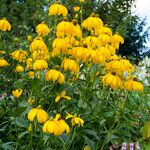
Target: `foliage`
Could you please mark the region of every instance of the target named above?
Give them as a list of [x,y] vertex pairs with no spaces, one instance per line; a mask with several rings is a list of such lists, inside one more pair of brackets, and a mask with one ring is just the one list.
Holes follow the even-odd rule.
[[[148,120],[150,112],[149,111],[150,106],[149,99],[149,86],[144,87],[143,92],[143,85],[134,78],[134,66],[126,59],[116,55],[120,45],[125,41],[119,34],[113,34],[111,29],[103,25],[103,21],[94,14],[86,20],[83,19],[84,11],[84,7],[86,8],[87,3],[83,3],[80,11],[75,13],[70,8],[68,18],[73,22],[67,20],[61,5],[57,6],[54,4],[55,8],[59,7],[61,9],[52,10],[55,15],[45,17],[45,24],[35,19],[34,21],[40,23],[35,29],[36,33],[31,33],[31,37],[20,37],[10,40],[15,34],[19,34],[19,29],[15,31],[15,23],[11,32],[1,32],[0,41],[1,48],[0,55],[0,81],[0,97],[0,149],[59,149],[70,150],[83,149],[88,145],[92,150],[99,149],[107,149],[111,146],[115,146],[117,142],[120,149],[123,142],[140,142],[142,147],[143,141],[140,130],[146,120]],[[66,124],[69,125],[70,133],[66,134]],[[1,26],[5,20],[1,20],[0,25],[0,30],[7,26]],[[19,1],[16,5],[20,5],[24,2],[30,1]],[[125,86],[126,81],[130,81],[132,84]],[[19,64],[23,68],[16,69]],[[29,21],[32,18],[29,13]],[[49,121],[47,124],[47,115]]]

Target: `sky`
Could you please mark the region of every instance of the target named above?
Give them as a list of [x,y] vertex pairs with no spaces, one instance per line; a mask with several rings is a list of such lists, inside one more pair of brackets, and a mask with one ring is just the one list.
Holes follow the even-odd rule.
[[[150,0],[136,0],[135,4],[136,6],[136,8],[133,7],[133,13],[135,13],[142,18],[146,17],[147,19],[146,23],[147,21],[147,26],[146,27],[150,26]],[[147,46],[150,47],[150,39],[147,43]]]

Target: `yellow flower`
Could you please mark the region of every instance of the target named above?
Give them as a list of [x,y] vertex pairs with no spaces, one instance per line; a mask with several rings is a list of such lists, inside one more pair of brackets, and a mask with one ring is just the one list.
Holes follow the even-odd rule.
[[134,78],[133,80],[129,80],[124,83],[124,88],[129,91],[133,91],[131,90],[138,91],[143,91],[144,89],[144,88],[143,84],[137,81],[136,82]]
[[81,2],[79,3],[84,3],[86,1],[84,0],[78,0]]
[[48,115],[46,111],[41,108],[41,106],[36,107],[38,108],[34,108],[29,111],[28,116],[28,120],[32,121],[30,122],[34,121],[35,117],[37,117],[38,122],[41,123],[42,123],[48,120]]
[[83,149],[84,150],[91,150],[90,146],[86,145]]
[[30,97],[28,100],[28,103],[31,105],[36,101]]
[[34,78],[34,71],[30,71],[26,74],[28,74],[29,78]]
[[114,34],[111,38],[111,44],[115,49],[119,49],[120,42],[122,45],[124,42],[123,36],[122,38],[117,32],[116,34]]
[[75,26],[75,36],[79,38],[82,38],[82,32],[81,28],[77,23]]
[[27,39],[30,43],[32,40],[32,36],[31,35],[27,35]]
[[71,59],[66,59],[66,57],[63,61],[63,66],[65,71],[68,70],[70,70],[72,74],[75,74],[79,72],[80,70],[79,64],[75,61]]
[[85,44],[94,49],[96,49],[98,47],[102,46],[101,42],[99,38],[94,36],[88,36],[83,40],[83,44]]
[[23,91],[21,90],[23,89],[15,89],[17,90],[13,90],[12,93],[14,97],[19,98],[21,95]]
[[28,53],[24,50],[20,49],[18,50],[17,50],[11,53],[12,58],[15,60],[19,61],[20,62],[24,61]]
[[81,118],[76,116],[77,115],[72,115],[68,113],[67,114],[66,119],[70,119],[71,117],[71,122],[73,127],[76,123],[78,126],[78,127],[83,126],[84,122],[82,118],[81,120]]
[[41,37],[37,37],[37,39],[36,37],[30,45],[30,51],[32,54],[32,56],[33,60],[42,59],[48,59],[49,57],[48,58],[49,53],[48,52],[48,48]]
[[58,50],[58,51],[66,53],[68,49],[67,48],[67,43],[65,39],[66,38],[56,38],[53,42],[52,47],[53,45],[53,48]]
[[39,51],[43,50],[43,51],[47,52],[48,50],[48,49],[42,38],[35,38],[31,44],[30,47],[30,52]]
[[68,12],[67,8],[64,6],[60,4],[52,4],[49,8],[49,15],[60,15],[67,16]]
[[1,58],[0,59],[0,67],[4,67],[10,65],[8,63],[5,59]]
[[97,15],[93,14],[92,15],[82,22],[82,27],[90,31],[94,31],[92,32],[96,33],[96,31],[100,29],[103,25],[103,22]]
[[42,59],[40,60],[36,60],[33,64],[33,69],[36,70],[44,70],[48,68],[48,64],[46,60]]
[[100,27],[99,34],[99,35],[104,34],[111,36],[112,36],[112,30],[109,28],[105,26],[104,25],[101,29]]
[[61,21],[63,22],[58,23],[57,27],[57,31],[56,32],[57,37],[62,38],[63,38],[68,35],[70,35],[74,36],[76,33],[75,34],[76,30],[76,29],[72,22],[65,21]]
[[103,75],[102,82],[105,86],[110,86],[111,88],[115,90],[121,87],[122,85],[121,79],[117,76],[116,77],[115,73],[110,73],[106,74],[104,77]]
[[51,81],[50,80],[54,82],[56,82],[56,79],[61,85],[63,83],[65,78],[63,74],[56,70],[52,69],[46,72],[48,73],[45,74],[45,78],[47,81]]
[[11,26],[9,22],[4,18],[5,19],[1,19],[0,22],[0,30],[3,31],[8,31],[6,30],[10,31],[11,30]]
[[99,37],[100,42],[104,45],[109,44],[111,41],[111,37],[109,35],[105,34],[100,34]]
[[0,50],[0,54],[5,54],[6,52],[4,50]]
[[29,131],[27,132],[32,132],[33,128],[32,124],[30,122],[30,124],[27,130]]
[[71,100],[71,97],[66,95],[66,93],[67,92],[63,91],[59,94],[61,95],[59,95],[55,98],[55,102],[59,102],[61,99],[62,98],[69,100]]
[[66,131],[67,135],[70,131],[70,128],[66,122],[62,119],[60,119],[61,115],[59,114],[57,114],[55,118],[55,119],[51,117],[48,121],[45,122],[43,128],[43,132],[45,132],[56,135],[57,136],[61,135],[62,134]]
[[43,36],[48,35],[50,31],[48,27],[44,22],[43,20],[43,22],[36,26],[36,31],[38,34],[38,36]]
[[[116,72],[117,75],[123,78],[124,78],[124,73],[127,72],[128,74],[129,75],[134,72],[134,67],[130,62],[129,60],[123,59],[115,56],[117,60],[113,60],[105,64],[105,69],[113,72]],[[113,57],[108,58],[110,59]]]
[[18,72],[23,72],[24,70],[23,66],[19,65],[18,64],[15,71]]
[[78,6],[74,6],[76,7],[73,7],[74,12],[78,12],[80,9],[80,7]]
[[31,57],[26,60],[26,66],[27,64],[26,68],[28,69],[32,69],[33,67],[33,59]]

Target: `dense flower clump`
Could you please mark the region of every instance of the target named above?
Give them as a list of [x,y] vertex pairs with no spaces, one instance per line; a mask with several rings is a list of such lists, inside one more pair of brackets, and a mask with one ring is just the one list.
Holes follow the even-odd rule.
[[[112,29],[107,26],[98,15],[93,13],[83,21],[79,22],[78,13],[82,13],[82,7],[75,6],[74,11],[75,15],[73,20],[69,20],[70,16],[67,19],[68,9],[58,1],[57,3],[50,5],[48,14],[54,21],[56,25],[51,26],[43,21],[35,27],[36,35],[28,35],[27,46],[13,51],[6,57],[2,57],[4,52],[0,50],[0,69],[4,69],[13,66],[12,72],[16,75],[17,81],[14,85],[15,90],[12,90],[11,95],[16,107],[17,106],[27,105],[28,107],[23,115],[28,119],[28,132],[31,133],[31,137],[36,131],[46,135],[51,134],[56,137],[60,136],[60,140],[63,141],[67,136],[71,139],[78,137],[79,136],[74,134],[77,129],[82,127],[90,122],[96,126],[106,121],[102,116],[98,116],[100,112],[96,112],[94,106],[97,99],[100,101],[96,104],[98,107],[104,103],[99,100],[104,99],[107,101],[109,100],[104,98],[102,93],[101,98],[99,92],[105,90],[105,96],[115,92],[118,97],[124,98],[126,93],[134,91],[137,92],[141,92],[145,89],[143,85],[135,76],[135,72],[136,70],[132,63],[124,57],[117,55],[120,45],[124,43],[123,37],[118,32],[114,33]],[[122,111],[126,105],[126,101],[122,101],[114,106],[114,108],[118,107],[116,115],[114,126],[117,122],[118,115],[125,113],[127,113]],[[11,25],[5,18],[0,21],[0,30],[3,32],[11,30]],[[96,119],[90,120],[90,113],[85,109],[88,105],[93,116],[97,117]],[[92,133],[91,138],[93,135],[98,139],[96,133],[89,130],[79,131],[82,132]],[[103,118],[102,122],[95,124],[95,120],[99,120]],[[21,99],[27,100],[25,104],[19,101]],[[107,111],[107,105],[113,105],[106,101],[106,113]],[[80,0],[81,6],[82,6],[85,0]],[[5,60],[9,57],[12,62]],[[23,81],[20,83],[19,77]],[[24,83],[24,88],[20,85]],[[113,114],[107,115],[105,116],[110,116]],[[46,136],[44,138],[48,140]]]

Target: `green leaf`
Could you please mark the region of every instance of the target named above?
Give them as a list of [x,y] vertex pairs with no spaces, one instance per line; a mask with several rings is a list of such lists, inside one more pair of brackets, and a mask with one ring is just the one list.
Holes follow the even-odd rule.
[[95,142],[89,139],[88,137],[84,136],[85,141],[88,146],[90,146],[91,150],[95,150]]
[[20,139],[25,135],[29,133],[28,131],[26,131],[22,132],[21,134],[19,134],[18,138],[20,138]]
[[29,125],[27,120],[19,118],[16,118],[16,123],[19,127],[23,127],[27,128]]
[[78,107],[80,108],[84,108],[84,110],[87,106],[87,103],[82,99],[81,98],[78,102]]
[[106,136],[106,143],[108,143],[113,140],[118,138],[119,137],[113,134],[114,133],[109,132]]
[[94,130],[86,129],[83,130],[90,135],[93,135],[97,140],[101,140],[100,139],[97,134]]
[[0,147],[5,150],[14,150],[14,147],[11,145],[10,144],[14,143],[12,142],[6,142],[8,143],[1,144]]

